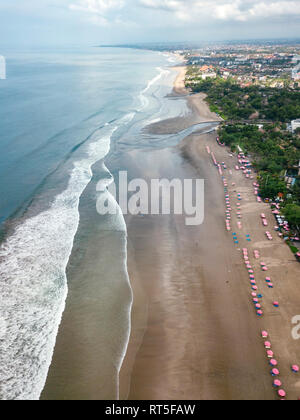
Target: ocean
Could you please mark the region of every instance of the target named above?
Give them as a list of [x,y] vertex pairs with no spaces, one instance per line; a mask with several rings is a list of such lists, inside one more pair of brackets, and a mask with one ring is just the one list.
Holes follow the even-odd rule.
[[[20,51],[3,51],[7,61],[7,79],[0,81],[0,217],[3,239],[0,251],[0,279],[1,297],[0,320],[0,399],[38,399],[45,384],[68,291],[67,267],[80,221],[84,216],[79,209],[80,199],[93,177],[93,166],[107,155],[116,141],[121,139],[131,132],[130,139],[138,140],[138,134],[141,128],[157,118],[175,115],[184,107],[183,102],[170,110],[162,99],[168,92],[174,76],[168,67],[175,64],[176,59],[168,54],[127,49],[109,49],[92,48],[84,50],[80,49]],[[120,217],[114,226],[108,224],[105,229],[114,229],[126,233],[124,218]],[[130,326],[127,318],[122,346],[121,357],[126,348]],[[86,207],[95,209],[95,200],[88,198]],[[125,307],[126,314],[130,312],[130,300]],[[126,264],[122,262],[126,280]]]

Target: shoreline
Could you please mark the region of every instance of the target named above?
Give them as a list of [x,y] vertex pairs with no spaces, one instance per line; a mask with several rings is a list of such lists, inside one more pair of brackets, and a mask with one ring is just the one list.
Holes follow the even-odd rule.
[[[245,197],[242,207],[248,219],[244,221],[245,226],[239,234],[242,244],[239,249],[233,244],[231,235],[225,231],[223,184],[205,149],[208,144],[218,159],[232,165],[232,159],[226,149],[217,146],[214,134],[194,135],[183,140],[176,148],[148,154],[144,168],[136,168],[136,174],[140,176],[154,158],[160,161],[171,160],[166,171],[162,164],[156,164],[158,171],[154,176],[203,177],[206,183],[206,219],[202,226],[191,229],[185,227],[181,216],[131,217],[127,219],[129,243],[128,264],[134,295],[131,338],[121,373],[121,399],[140,400],[183,399],[210,400],[219,399],[240,400],[252,399],[272,400],[276,399],[265,350],[261,342],[260,334],[262,329],[269,328],[276,357],[280,358],[281,370],[284,376],[285,389],[296,399],[300,393],[299,382],[289,372],[289,365],[300,361],[300,356],[296,341],[291,339],[291,318],[299,312],[300,293],[295,293],[296,280],[300,273],[296,260],[284,266],[289,257],[290,250],[277,237],[272,245],[266,240],[259,216],[263,210],[268,216],[269,222],[273,223],[271,212],[268,205],[255,203],[251,185],[234,172],[230,176]],[[289,291],[281,284],[272,296],[259,276],[270,313],[260,321],[253,310],[247,275],[241,260],[241,250],[242,246],[259,249],[270,267],[275,268],[274,279],[280,281],[281,276],[289,280]],[[192,121],[190,115],[186,121],[182,118],[157,123],[153,130],[179,129]],[[210,112],[204,100],[205,95],[199,95],[194,109],[192,119],[203,118],[201,111]],[[285,295],[289,295],[289,307],[275,312],[272,308],[272,299],[288,302]],[[186,95],[182,85],[183,70],[181,69],[176,79],[174,90],[176,94]],[[246,232],[253,234],[251,247],[242,236]],[[279,314],[283,316],[281,325],[277,326]],[[287,347],[281,351],[283,341]],[[177,170],[171,165],[178,163]],[[235,188],[231,187],[230,192],[234,194]]]
[[144,128],[145,131],[151,134],[172,134],[190,127],[191,126],[201,123],[214,123],[223,121],[221,117],[218,117],[215,113],[211,112],[206,102],[205,101],[206,95],[202,93],[192,94],[186,90],[184,83],[186,72],[186,67],[182,66],[176,66],[171,69],[178,72],[178,74],[174,82],[173,89],[168,97],[173,98],[186,98],[188,109],[191,111],[186,115],[168,119],[151,124]]

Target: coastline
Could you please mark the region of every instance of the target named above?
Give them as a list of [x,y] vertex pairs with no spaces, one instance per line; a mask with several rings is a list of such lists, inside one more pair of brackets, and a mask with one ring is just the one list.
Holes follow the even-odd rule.
[[[275,354],[279,361],[285,388],[293,399],[297,399],[300,392],[299,384],[290,372],[290,365],[300,360],[298,344],[291,336],[291,320],[299,311],[300,292],[296,290],[299,267],[296,261],[291,261],[290,249],[278,238],[274,238],[273,244],[266,240],[263,228],[260,224],[260,213],[265,211],[271,224],[273,216],[268,205],[256,203],[251,183],[242,178],[240,173],[233,172],[228,178],[238,186],[230,188],[230,193],[235,195],[235,187],[244,196],[242,208],[245,215],[244,226],[239,233],[241,243],[238,247],[233,244],[232,237],[225,229],[223,185],[206,149],[207,144],[215,154],[218,161],[225,161],[229,167],[233,165],[233,159],[225,149],[216,145],[215,134],[194,134],[183,140],[177,148],[148,153],[142,167],[136,166],[134,171],[137,176],[146,173],[148,177],[205,178],[205,223],[192,229],[185,226],[182,216],[132,216],[126,220],[129,240],[128,267],[134,295],[131,337],[126,357],[121,372],[121,399],[140,400],[184,399],[207,400],[225,399],[234,400],[276,400],[265,350],[261,342],[260,334],[262,329],[270,330]],[[273,272],[272,277],[277,284],[276,290],[270,292],[266,287],[257,262],[254,262],[260,285],[266,296],[264,305],[269,309],[260,321],[253,310],[248,277],[241,259],[242,246],[259,250]],[[216,121],[204,100],[205,94],[187,98],[193,115],[157,123],[149,128],[155,133],[170,130],[178,131],[195,121],[209,117]],[[173,91],[178,95],[188,95],[181,84],[184,71],[181,67]],[[272,307],[272,302],[275,298],[288,306],[276,312]],[[252,245],[246,243],[245,235],[251,233]]]
[[151,124],[146,127],[145,131],[151,134],[172,134],[185,129],[193,125],[201,123],[214,123],[223,121],[221,117],[210,111],[208,104],[205,101],[206,95],[203,93],[192,94],[186,90],[184,83],[186,72],[186,67],[182,66],[176,66],[171,69],[178,72],[176,79],[175,79],[172,93],[168,96],[171,98],[182,97],[186,98],[187,104],[190,111],[188,114],[174,118],[169,119]]

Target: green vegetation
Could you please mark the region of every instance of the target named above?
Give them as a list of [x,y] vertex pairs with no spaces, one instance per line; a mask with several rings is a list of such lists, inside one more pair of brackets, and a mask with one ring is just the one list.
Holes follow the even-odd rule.
[[254,167],[258,172],[260,184],[260,193],[263,198],[276,198],[280,192],[286,197],[288,193],[292,194],[290,200],[300,203],[300,197],[298,183],[293,189],[289,191],[283,177],[288,169],[297,172],[296,168],[300,159],[300,151],[298,138],[282,129],[280,125],[265,125],[263,129],[259,129],[258,125],[234,124],[224,125],[219,129],[220,140],[230,147],[233,150],[237,150],[237,146],[241,147],[246,155],[251,155],[251,157]]
[[294,204],[287,204],[283,210],[283,213],[286,218],[289,222],[292,227],[299,227],[300,225],[300,205]]
[[[186,86],[194,92],[205,92],[207,95],[207,100],[210,106],[216,107],[227,119],[236,121],[240,120],[257,119],[278,122],[289,122],[294,119],[299,118],[300,114],[300,90],[294,90],[265,87],[254,85],[247,87],[242,87],[232,78],[225,80],[220,77],[213,79],[202,80],[201,78],[194,77],[192,82],[186,80]],[[188,76],[192,76],[194,71],[192,67],[188,72]]]

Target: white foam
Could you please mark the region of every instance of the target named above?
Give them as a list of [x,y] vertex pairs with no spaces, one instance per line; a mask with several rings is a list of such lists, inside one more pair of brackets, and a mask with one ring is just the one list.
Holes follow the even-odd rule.
[[[38,400],[45,384],[49,367],[51,363],[57,334],[65,304],[67,289],[66,267],[72,250],[74,238],[79,224],[79,212],[78,208],[80,197],[92,177],[92,165],[109,153],[111,136],[118,127],[109,127],[105,136],[100,138],[89,146],[88,152],[86,157],[74,163],[67,189],[56,197],[50,208],[34,217],[28,219],[18,226],[15,231],[0,248],[0,287],[1,293],[0,316],[0,400]],[[123,125],[133,118],[133,114],[128,114],[119,122]],[[125,223],[120,226],[126,229]]]
[[169,70],[163,69],[159,67],[158,66],[157,70],[159,73],[159,74],[149,81],[146,87],[140,94],[141,108],[139,108],[139,111],[141,111],[146,108],[149,104],[149,100],[147,94],[146,96],[147,93],[153,85],[157,83],[163,76],[169,74],[170,72]]

